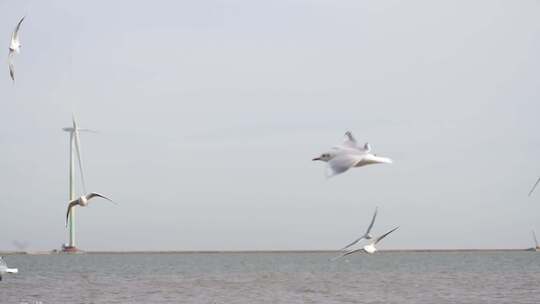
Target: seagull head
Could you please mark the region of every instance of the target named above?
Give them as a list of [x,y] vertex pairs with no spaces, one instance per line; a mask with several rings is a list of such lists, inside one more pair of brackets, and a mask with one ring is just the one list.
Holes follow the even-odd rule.
[[327,162],[331,160],[331,159],[335,157],[335,154],[327,152],[325,153],[324,153],[319,156],[312,159],[314,161],[322,161]]

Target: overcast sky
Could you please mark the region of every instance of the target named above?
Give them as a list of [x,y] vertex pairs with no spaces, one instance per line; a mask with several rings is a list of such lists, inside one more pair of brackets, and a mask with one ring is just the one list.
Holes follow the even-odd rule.
[[[81,134],[82,148],[88,190],[108,195],[120,204],[97,201],[77,213],[77,245],[84,250],[205,250],[338,249],[364,231],[377,205],[380,213],[373,231],[378,235],[398,224],[402,228],[386,239],[383,248],[522,248],[532,246],[531,228],[540,233],[540,191],[530,198],[526,195],[540,173],[540,59],[540,1],[435,1],[249,0],[227,1],[79,1],[61,0],[39,1],[0,0],[0,31],[6,56],[11,32],[21,16],[27,15],[20,33],[22,51],[16,60],[16,84],[11,83],[6,60],[0,74],[1,109],[0,114],[0,251],[13,249],[12,240],[29,241],[31,251],[57,248],[68,239],[64,223],[68,194],[68,134],[60,129],[70,125],[71,113],[76,113],[81,127],[99,130],[100,134]],[[369,141],[375,153],[393,158],[395,164],[364,167],[327,180],[323,163],[310,160],[341,140],[346,130],[352,131],[360,142]]]

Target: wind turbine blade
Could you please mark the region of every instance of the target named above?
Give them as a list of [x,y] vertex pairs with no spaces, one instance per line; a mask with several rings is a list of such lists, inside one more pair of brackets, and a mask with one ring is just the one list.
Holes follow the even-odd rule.
[[75,144],[77,155],[80,173],[81,175],[81,180],[83,189],[83,193],[86,194],[87,193],[86,189],[86,185],[84,175],[82,160],[81,153],[80,141],[78,129],[73,132],[74,134]]
[[83,132],[98,133],[100,133],[96,130],[88,129],[83,129],[79,128],[78,131]]

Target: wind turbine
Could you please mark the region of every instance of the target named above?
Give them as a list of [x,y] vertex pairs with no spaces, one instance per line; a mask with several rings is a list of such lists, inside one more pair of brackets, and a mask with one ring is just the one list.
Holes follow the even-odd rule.
[[533,230],[532,229],[532,233],[535,244],[535,247],[532,249],[535,251],[540,251],[540,246],[536,237],[535,231]]
[[[75,157],[74,153],[76,152],[76,156],[77,156],[83,191],[83,193],[86,193],[86,187],[83,169],[81,154],[80,136],[80,132],[97,132],[92,130],[79,128],[74,115],[72,117],[72,126],[63,128],[62,130],[70,133],[70,153],[69,176],[69,202],[76,198],[74,181],[75,177]],[[75,242],[75,225],[74,214],[73,210],[70,217],[69,222],[69,245],[66,249],[76,251]]]
[[14,240],[13,239],[12,244],[16,249],[17,251],[22,252],[26,252],[27,247],[28,249],[29,243],[26,241],[22,241]]

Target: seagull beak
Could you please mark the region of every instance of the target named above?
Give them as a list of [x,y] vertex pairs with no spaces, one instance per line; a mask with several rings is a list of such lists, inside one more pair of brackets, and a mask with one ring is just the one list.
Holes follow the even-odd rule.
[[322,159],[320,157],[316,157],[311,160],[313,161],[317,161]]

